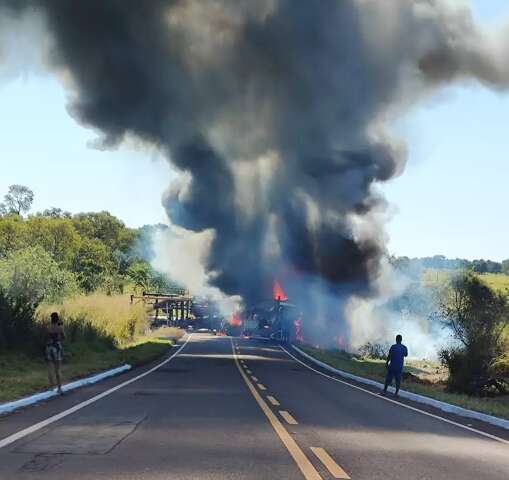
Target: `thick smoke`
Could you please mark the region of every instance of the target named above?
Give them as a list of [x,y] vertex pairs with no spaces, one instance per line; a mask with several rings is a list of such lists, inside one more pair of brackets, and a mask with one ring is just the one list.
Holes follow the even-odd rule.
[[394,117],[443,84],[473,78],[495,88],[506,88],[509,78],[506,44],[496,41],[504,36],[488,35],[474,21],[469,10],[437,0],[209,0],[105,0],[38,0],[18,2],[4,0],[5,11],[38,11],[46,21],[52,40],[49,63],[69,80],[72,94],[69,110],[76,120],[101,131],[103,147],[113,147],[130,135],[159,146],[183,176],[165,195],[164,203],[172,223],[194,232],[210,232],[211,238],[205,260],[208,282],[228,295],[240,295],[248,303],[267,296],[274,277],[282,277],[295,294],[315,305],[320,299],[372,295],[380,278],[380,262],[385,253],[383,230],[378,220],[385,204],[373,187],[398,175],[405,166],[405,148],[385,131]]

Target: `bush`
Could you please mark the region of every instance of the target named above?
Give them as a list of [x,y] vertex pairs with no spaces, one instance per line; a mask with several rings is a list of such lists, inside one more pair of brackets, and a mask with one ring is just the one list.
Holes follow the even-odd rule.
[[364,357],[376,359],[381,359],[386,360],[390,348],[390,344],[384,344],[367,342],[367,343],[359,348],[359,354]]
[[0,289],[0,351],[9,350],[20,348],[26,349],[28,347],[33,348],[37,341],[39,330],[34,321],[34,314],[36,307],[33,303],[21,298],[13,299],[8,296]]
[[27,247],[17,251],[11,252],[4,258],[0,260],[0,286],[10,298],[29,299],[33,304],[41,301],[56,302],[67,296],[77,295],[78,287],[74,275],[68,271],[62,270],[52,257],[40,246]]
[[505,328],[505,329],[502,335],[503,353],[492,361],[491,370],[495,377],[501,379],[503,382],[506,390],[509,390],[509,326]]
[[64,323],[64,327],[72,341],[87,337],[87,332],[94,330],[117,345],[121,345],[130,341],[138,335],[145,334],[148,329],[148,317],[144,304],[131,305],[128,296],[116,295],[111,296],[104,294],[96,293],[86,296],[81,296],[64,300],[61,304],[49,305],[39,308],[38,313],[39,319],[47,318],[52,311],[58,311]]
[[507,379],[507,372],[504,368],[503,356],[506,352],[504,333],[508,329],[509,315],[509,305],[507,296],[492,290],[471,273],[467,273],[454,279],[448,288],[441,304],[440,313],[446,326],[450,328],[458,344],[439,353],[442,363],[449,368],[448,388],[452,391],[463,392],[472,395],[485,395],[494,390],[504,392]]

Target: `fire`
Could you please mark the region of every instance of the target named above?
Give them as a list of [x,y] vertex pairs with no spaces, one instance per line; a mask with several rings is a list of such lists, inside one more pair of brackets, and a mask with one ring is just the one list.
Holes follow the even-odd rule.
[[279,282],[275,280],[274,279],[272,288],[273,292],[273,299],[276,300],[286,301],[288,300],[288,296],[287,296]]
[[242,325],[242,321],[240,316],[239,314],[234,312],[235,313],[232,313],[230,320],[230,325],[233,327],[237,327]]

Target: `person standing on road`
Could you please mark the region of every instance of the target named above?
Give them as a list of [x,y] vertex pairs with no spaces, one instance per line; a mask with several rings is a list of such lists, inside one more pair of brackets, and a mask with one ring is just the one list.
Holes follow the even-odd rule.
[[402,374],[404,363],[404,358],[408,356],[408,350],[406,346],[402,344],[402,337],[399,333],[396,337],[396,344],[392,345],[389,351],[386,362],[387,373],[383,392],[384,396],[387,392],[388,386],[391,385],[394,377],[396,386],[395,396],[398,396],[400,388]]
[[51,315],[50,325],[48,327],[45,351],[45,355],[48,366],[48,376],[51,389],[56,386],[59,394],[63,395],[62,385],[61,368],[63,357],[63,351],[62,342],[65,337],[63,325],[57,312],[53,312]]

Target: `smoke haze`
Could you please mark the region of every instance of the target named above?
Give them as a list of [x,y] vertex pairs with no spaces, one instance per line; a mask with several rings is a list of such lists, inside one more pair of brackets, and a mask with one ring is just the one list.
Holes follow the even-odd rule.
[[[81,124],[98,129],[102,147],[111,149],[130,136],[157,146],[182,175],[164,196],[164,205],[173,224],[208,240],[200,251],[201,271],[192,276],[229,296],[239,296],[249,303],[268,297],[273,279],[279,277],[294,299],[298,297],[314,316],[336,322],[342,336],[351,333],[343,311],[352,298],[370,298],[383,284],[382,260],[386,254],[383,224],[385,201],[376,191],[376,185],[402,173],[407,155],[404,144],[387,133],[393,119],[437,88],[458,81],[476,80],[492,88],[506,88],[509,82],[508,42],[504,41],[506,29],[489,33],[476,23],[467,7],[440,0],[257,0],[158,0],[0,1],[3,18],[22,18],[27,12],[44,20],[48,34],[48,64],[64,78],[71,94],[68,112]],[[346,308],[351,323],[356,314]],[[182,242],[177,251],[190,251]]]

